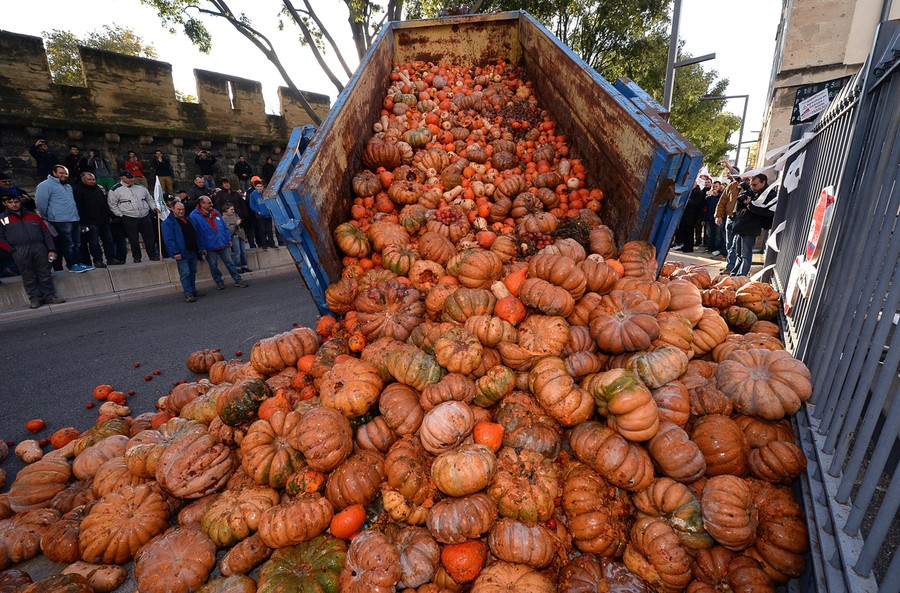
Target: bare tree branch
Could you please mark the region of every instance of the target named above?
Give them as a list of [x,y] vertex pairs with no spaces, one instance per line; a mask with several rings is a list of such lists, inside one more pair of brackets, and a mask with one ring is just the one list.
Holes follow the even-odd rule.
[[343,85],[325,61],[308,26],[296,11],[289,0],[284,0],[283,3],[291,16],[300,29],[317,62],[340,93],[343,89]]
[[[331,46],[338,60],[348,77],[352,76],[353,72],[348,66],[341,52],[333,38],[328,31],[319,18],[317,14],[310,4],[309,0],[302,0],[307,9],[307,13],[313,20]],[[290,0],[284,0],[286,5],[291,5]]]

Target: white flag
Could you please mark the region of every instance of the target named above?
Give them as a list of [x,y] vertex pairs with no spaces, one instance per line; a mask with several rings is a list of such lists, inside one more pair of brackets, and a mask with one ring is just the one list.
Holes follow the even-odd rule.
[[169,213],[169,210],[165,203],[164,195],[158,176],[156,179],[154,190],[154,197],[157,203],[157,207],[159,208],[159,212],[158,216],[160,221],[164,221],[167,217]]

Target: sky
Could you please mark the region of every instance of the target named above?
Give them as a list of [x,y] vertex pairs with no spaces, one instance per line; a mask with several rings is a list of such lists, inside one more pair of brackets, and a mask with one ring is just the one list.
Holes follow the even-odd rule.
[[[278,73],[256,48],[224,21],[206,17],[205,21],[213,37],[213,49],[208,55],[197,50],[183,34],[172,35],[161,24],[154,10],[135,0],[89,0],[82,2],[67,0],[44,0],[40,2],[14,2],[4,7],[3,29],[36,36],[53,29],[67,29],[79,36],[108,24],[128,25],[139,35],[155,45],[159,59],[172,64],[176,90],[195,95],[194,67],[261,81],[269,113],[278,113],[277,87],[283,83]],[[757,138],[751,133],[761,129],[782,0],[683,0],[679,38],[684,41],[684,50],[694,55],[716,53],[716,59],[703,64],[706,69],[716,70],[720,77],[729,79],[728,95],[749,94],[744,140]],[[326,94],[334,102],[338,92],[316,63],[309,48],[299,45],[299,30],[289,25],[283,33],[278,31],[279,0],[231,0],[230,7],[237,12],[246,11],[256,27],[270,36],[291,76],[301,89]],[[345,3],[339,0],[310,0],[320,17],[335,37],[350,67],[355,68],[358,62],[350,36]],[[726,109],[740,116],[744,100],[727,101]],[[341,70],[332,54],[325,57],[339,75]],[[739,21],[739,31],[726,23]],[[737,143],[737,132],[730,141]]]

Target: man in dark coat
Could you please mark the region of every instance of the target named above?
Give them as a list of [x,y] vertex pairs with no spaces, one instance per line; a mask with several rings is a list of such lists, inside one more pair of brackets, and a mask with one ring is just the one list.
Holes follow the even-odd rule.
[[195,158],[195,163],[198,167],[201,175],[207,188],[212,192],[215,188],[215,168],[216,158],[206,150],[200,150]]
[[167,217],[162,224],[161,231],[163,240],[168,252],[176,262],[186,302],[195,302],[197,297],[205,295],[196,289],[196,278],[199,248],[196,232],[192,223],[188,218],[183,203],[175,201],[171,209],[172,216]]
[[689,253],[694,251],[694,230],[697,222],[703,210],[705,203],[707,189],[706,184],[708,180],[701,178],[694,186],[687,200],[678,229],[678,236],[680,245],[675,248],[677,251]]
[[211,196],[213,192],[205,185],[204,178],[199,175],[194,178],[193,184],[187,192],[187,197],[185,201],[185,207],[189,215],[196,208],[200,198],[204,196]]
[[45,140],[39,138],[33,146],[29,148],[29,152],[36,162],[36,177],[42,180],[47,178],[51,173],[55,165],[59,164],[57,157],[50,150],[48,145]]
[[106,268],[101,252],[101,243],[109,265],[121,265],[125,262],[116,258],[110,221],[112,214],[109,207],[107,196],[99,185],[93,173],[86,172],[81,174],[81,182],[74,187],[74,196],[82,227],[88,227],[88,246],[95,268]]
[[735,244],[737,251],[737,260],[731,276],[748,276],[752,263],[753,247],[763,228],[770,228],[774,215],[778,197],[778,187],[769,187],[766,174],[757,174],[750,180],[750,191],[743,192],[738,198],[733,231],[735,236]]
[[153,158],[151,162],[155,174],[160,183],[163,192],[168,195],[174,194],[173,178],[174,172],[169,158],[164,155],[161,150],[155,150]]
[[228,209],[224,206],[229,203],[235,207],[235,213],[243,220],[247,215],[248,205],[240,193],[232,189],[230,178],[224,177],[220,178],[220,190],[215,195],[213,200],[215,209],[221,213]]
[[70,152],[66,157],[64,163],[69,172],[69,182],[74,185],[80,178],[81,174],[91,170],[88,160],[85,156],[81,155],[79,147],[71,144],[69,148]]
[[244,155],[239,155],[238,160],[234,167],[234,173],[237,177],[239,182],[239,186],[242,192],[246,193],[251,186],[250,180],[254,173],[252,168],[246,161]]

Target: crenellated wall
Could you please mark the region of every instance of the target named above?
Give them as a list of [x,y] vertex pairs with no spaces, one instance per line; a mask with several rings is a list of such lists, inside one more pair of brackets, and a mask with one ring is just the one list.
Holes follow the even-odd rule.
[[[85,79],[83,88],[53,84],[45,51],[40,37],[0,31],[0,171],[12,174],[17,185],[27,189],[36,185],[33,162],[27,150],[39,138],[45,138],[61,162],[66,156],[69,144],[77,144],[85,155],[89,148],[99,148],[111,162],[120,167],[128,150],[135,150],[146,163],[157,148],[168,155],[176,169],[176,186],[186,185],[197,171],[192,159],[200,148],[208,149],[218,158],[219,174],[231,173],[238,154],[244,154],[257,172],[270,154],[277,159],[293,128],[312,122],[286,87],[279,88],[280,115],[266,114],[260,82],[204,70],[194,70],[199,104],[181,102],[176,99],[171,64],[83,47],[79,47]],[[329,96],[303,92],[321,118],[330,108]]]

